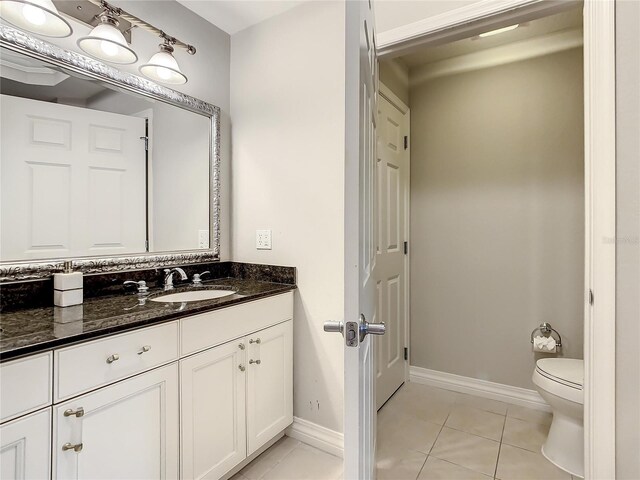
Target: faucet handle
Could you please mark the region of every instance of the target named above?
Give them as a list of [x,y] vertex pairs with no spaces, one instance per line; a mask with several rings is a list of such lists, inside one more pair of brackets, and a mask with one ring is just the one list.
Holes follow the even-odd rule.
[[150,288],[146,285],[146,281],[142,280],[140,281],[126,281],[122,284],[126,287],[128,285],[136,285],[137,287],[137,293],[140,294],[147,294]]
[[210,271],[204,271],[206,272],[198,273],[194,274],[192,280],[193,284],[196,285],[200,285],[202,282],[201,277],[207,274],[210,274]]

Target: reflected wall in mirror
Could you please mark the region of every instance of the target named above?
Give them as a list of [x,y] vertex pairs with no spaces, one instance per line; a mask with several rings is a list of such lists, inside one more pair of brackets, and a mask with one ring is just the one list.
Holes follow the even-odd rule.
[[161,100],[133,92],[25,54],[3,48],[0,52],[0,144],[0,260],[4,262],[33,261],[94,256],[123,256],[142,253],[210,249],[211,228],[217,225],[212,198],[212,117]]

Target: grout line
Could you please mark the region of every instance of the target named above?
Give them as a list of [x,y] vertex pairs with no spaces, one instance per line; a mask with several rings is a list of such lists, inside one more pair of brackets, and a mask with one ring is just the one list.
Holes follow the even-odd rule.
[[421,467],[416,476],[416,479],[414,480],[417,480],[419,477],[426,464],[426,462],[429,457],[429,455],[426,455],[423,463]]
[[506,421],[507,417],[505,415],[505,421],[504,419],[503,427],[500,440],[498,454],[496,461],[496,464],[493,477],[494,479],[495,480],[497,473],[502,444],[504,435],[504,431],[506,426]]

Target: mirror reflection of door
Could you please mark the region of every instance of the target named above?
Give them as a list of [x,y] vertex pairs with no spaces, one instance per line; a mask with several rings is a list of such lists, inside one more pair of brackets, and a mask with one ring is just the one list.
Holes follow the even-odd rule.
[[2,95],[2,136],[1,157],[2,191],[1,219],[3,260],[38,259],[58,257],[125,254],[145,251],[146,234],[145,223],[145,145],[141,137],[145,137],[145,119],[48,102]]

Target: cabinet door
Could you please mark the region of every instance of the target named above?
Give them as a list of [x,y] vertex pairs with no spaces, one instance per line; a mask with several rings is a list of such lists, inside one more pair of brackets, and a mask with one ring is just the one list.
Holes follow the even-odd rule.
[[218,479],[246,457],[245,368],[245,344],[242,338],[184,359],[180,362],[181,374],[181,466],[183,479]]
[[31,479],[41,480],[50,478],[51,452],[51,407],[7,423],[0,427],[0,479],[5,480]]
[[70,479],[112,480],[117,479],[174,479],[178,477],[178,436],[179,432],[178,365],[174,363],[79,397],[54,407],[54,466],[55,478]]
[[247,364],[248,373],[247,388],[247,433],[248,455],[251,454],[281,431],[293,422],[293,381],[292,322],[288,321],[278,325],[268,328],[248,337]]

